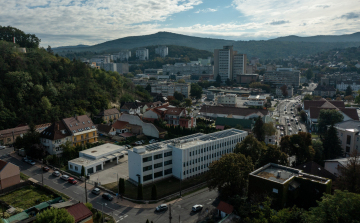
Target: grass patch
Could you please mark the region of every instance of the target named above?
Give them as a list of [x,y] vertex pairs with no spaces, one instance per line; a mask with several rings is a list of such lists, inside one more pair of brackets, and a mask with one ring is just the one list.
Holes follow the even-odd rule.
[[25,175],[24,173],[20,172],[20,176],[21,180],[25,180],[24,181],[29,179],[29,176]]
[[1,200],[14,207],[16,207],[24,209],[24,210],[29,208],[46,201],[51,200],[55,198],[55,196],[46,192],[46,191],[36,187],[32,186],[29,185],[14,191],[10,193],[0,197],[0,201]]
[[[159,181],[153,183],[157,186],[157,191],[158,199],[172,194],[180,191],[180,180],[177,179],[173,177],[172,177]],[[204,175],[200,175],[200,176],[189,179],[183,180],[181,184],[181,188],[182,190],[201,183],[205,182],[205,177]],[[134,185],[127,181],[125,183],[125,195],[123,196],[133,199],[137,199],[137,186]],[[151,198],[151,192],[153,184],[151,183],[143,186],[143,194],[144,200],[150,200]],[[117,193],[117,183],[115,182],[113,183],[102,185],[106,188],[113,191],[113,192]]]
[[316,133],[311,133],[312,137],[312,139],[318,139],[319,137],[320,136]]

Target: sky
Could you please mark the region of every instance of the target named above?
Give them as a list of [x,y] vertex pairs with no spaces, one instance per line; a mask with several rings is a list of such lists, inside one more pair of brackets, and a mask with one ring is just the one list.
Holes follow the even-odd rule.
[[349,34],[360,31],[360,0],[209,0],[80,0],[0,0],[0,26],[6,26],[10,25],[29,33],[36,34],[41,40],[41,46],[47,47],[47,45],[54,47],[84,44],[91,45],[124,37],[152,34],[161,31],[165,31],[194,36],[238,40],[265,40],[282,36],[295,35],[301,36]]

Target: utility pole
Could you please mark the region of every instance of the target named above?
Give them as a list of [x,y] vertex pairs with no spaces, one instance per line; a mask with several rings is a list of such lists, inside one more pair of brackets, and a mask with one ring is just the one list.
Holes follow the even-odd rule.
[[[86,204],[88,202],[87,195],[87,186],[86,182],[87,178],[85,174],[85,190]],[[87,175],[90,176],[90,174]]]
[[172,216],[171,215],[171,204],[169,204],[169,222],[171,223]]

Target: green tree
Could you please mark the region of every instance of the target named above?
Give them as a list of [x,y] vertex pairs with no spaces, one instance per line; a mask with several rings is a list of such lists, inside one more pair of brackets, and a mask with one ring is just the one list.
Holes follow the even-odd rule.
[[0,40],[3,40],[9,42],[13,42],[13,37],[15,37],[15,40],[16,44],[20,45],[20,47],[33,48],[38,48],[41,40],[33,34],[26,34],[22,31],[13,27],[9,26],[5,27],[6,26],[0,26]]
[[344,190],[346,190],[353,193],[360,193],[360,153],[355,150],[354,151],[348,159],[348,160],[344,166],[340,165],[338,167],[339,177],[337,181],[336,180],[336,185],[339,189]]
[[288,96],[288,92],[287,87],[288,86],[284,85],[281,87],[280,88],[282,92],[282,94],[285,98],[286,97]]
[[150,223],[148,219],[147,218],[146,223]]
[[138,194],[137,199],[139,200],[143,200],[143,188],[142,184],[138,184]]
[[184,79],[180,79],[176,82],[181,83],[185,83],[185,80]]
[[346,88],[345,95],[346,96],[352,95],[352,89],[350,85]]
[[311,135],[310,133],[302,132],[297,133],[299,134],[294,134],[290,136],[286,136],[281,138],[280,145],[281,152],[282,151],[286,153],[290,156],[295,156],[296,158],[294,165],[295,166],[312,160],[315,154],[315,152],[313,148],[312,147],[312,142]]
[[359,223],[360,215],[360,195],[346,191],[335,190],[334,195],[326,194],[322,197],[321,201],[318,201],[318,207],[309,208],[311,209],[303,215],[303,221],[307,223],[336,223],[340,222],[347,223]]
[[149,92],[150,94],[151,92],[151,85],[149,83],[145,88],[145,90]]
[[91,203],[85,203],[85,205],[92,213],[94,211],[93,206]]
[[304,123],[307,119],[307,116],[305,111],[300,111],[299,114],[301,118],[301,119]]
[[264,124],[261,117],[259,116],[256,120],[256,121],[253,128],[253,132],[257,140],[261,141],[262,143],[265,139],[265,131],[263,127]]
[[155,184],[152,186],[151,196],[151,200],[157,200],[157,188]]
[[254,166],[253,165],[250,157],[247,158],[242,154],[229,153],[222,156],[219,160],[212,162],[209,166],[209,170],[206,174],[206,179],[210,190],[217,189],[221,192],[224,197],[230,197],[237,194],[242,195],[245,193],[247,182],[248,184],[248,177],[249,173],[253,171]]
[[198,84],[194,83],[192,85],[191,83],[191,88],[190,92],[191,96],[196,98],[197,100],[200,99],[203,92],[201,87]]
[[39,214],[37,214],[37,216],[34,222],[35,223],[74,223],[75,221],[74,217],[65,209],[50,208],[50,209],[45,210]]
[[313,96],[309,94],[306,94],[303,99],[304,100],[313,100]]
[[313,140],[312,142],[312,146],[315,152],[315,154],[313,160],[315,162],[319,164],[323,165],[324,156],[323,152],[324,154],[323,142],[320,140]]
[[288,165],[288,157],[286,153],[282,152],[278,146],[276,145],[267,144],[265,151],[262,154],[259,161],[259,167],[263,166],[269,163],[273,163],[283,165]]
[[85,177],[85,168],[86,167],[82,166],[81,171],[81,176]]
[[318,121],[318,128],[319,132],[325,132],[328,125],[333,125],[339,122],[343,121],[344,117],[340,112],[334,109],[323,109],[321,110],[320,111]]
[[252,135],[249,135],[245,137],[245,138],[242,142],[237,144],[235,148],[234,153],[239,153],[245,155],[246,157],[250,157],[252,161],[255,166],[256,167],[260,166],[259,163],[260,159],[265,152],[266,151],[266,147],[264,143],[259,141]]
[[223,83],[222,82],[221,77],[219,74],[216,76],[216,82],[219,84]]
[[175,91],[173,95],[175,99],[179,101],[179,102],[183,101],[184,97],[182,94],[176,91]]
[[333,159],[343,155],[343,151],[341,147],[341,143],[340,140],[337,135],[337,131],[333,124],[327,130],[323,139],[323,146],[324,150],[323,155],[324,159]]
[[188,98],[186,98],[184,99],[186,107],[188,107],[192,105],[192,100]]
[[263,126],[265,136],[271,136],[275,135],[276,131],[276,127],[275,129],[274,123],[270,122],[268,123],[264,123]]
[[47,52],[51,54],[53,54],[53,51],[50,45],[48,45]]
[[125,193],[125,179],[121,178],[119,180],[119,194],[124,195]]

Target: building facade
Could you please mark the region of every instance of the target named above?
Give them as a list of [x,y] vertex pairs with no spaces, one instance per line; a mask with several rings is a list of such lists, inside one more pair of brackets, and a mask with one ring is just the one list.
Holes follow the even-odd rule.
[[5,162],[7,161],[0,160],[0,188],[3,189],[20,183],[20,168],[10,162]]
[[66,127],[66,128],[71,135],[72,139],[72,142],[73,146],[81,145],[85,145],[87,143],[92,143],[97,142],[97,130],[95,125],[90,118],[86,115],[79,116],[75,115],[75,117],[67,118],[62,120],[62,121]]
[[152,84],[151,87],[151,93],[156,93],[160,94],[161,93],[164,97],[173,96],[175,92],[178,92],[184,95],[185,98],[189,98],[190,96],[191,85],[189,84],[170,83],[165,83],[167,84]]
[[108,109],[104,110],[97,115],[96,118],[100,119],[104,122],[109,123],[110,120],[117,120],[120,116],[121,115],[119,110],[115,108],[111,108],[113,109]]
[[140,48],[142,49],[137,49],[136,52],[136,57],[140,60],[148,60],[149,58],[149,50],[145,48]]
[[237,143],[241,142],[249,134],[245,131],[234,129],[229,129],[224,131],[208,134],[198,133],[191,135],[144,146],[134,147],[133,151],[128,150],[129,179],[136,184],[138,180],[137,174],[140,176],[140,183],[146,184],[172,176],[182,180],[204,173],[208,170],[208,166],[214,161],[220,159],[221,155],[232,153]]
[[344,156],[348,156],[355,151],[356,151],[360,154],[360,136],[359,131],[360,133],[360,121],[356,120],[347,120],[349,121],[344,121],[336,124],[333,126],[337,129],[337,133],[341,143],[341,146],[343,150]]
[[235,94],[224,94],[226,95],[222,94],[224,95],[219,95],[217,98],[217,104],[225,105],[227,106],[236,107],[237,103],[237,95]]
[[248,84],[252,82],[256,82],[259,76],[258,74],[241,74],[237,76],[237,82],[241,84]]
[[40,134],[40,140],[41,144],[45,147],[47,153],[51,155],[61,155],[63,151],[61,145],[65,144],[67,141],[72,142],[72,138],[70,133],[63,122],[62,121],[59,121],[55,122]]
[[277,70],[275,71],[265,72],[264,76],[263,74],[263,79],[264,83],[270,84],[272,85],[279,86],[285,85],[289,86],[289,85],[297,87],[300,85],[300,71],[296,70],[294,70],[291,68],[277,68]]
[[166,46],[160,46],[156,48],[155,49],[155,54],[157,54],[161,56],[159,57],[164,57],[168,56],[168,47]]
[[188,64],[184,63],[179,63],[177,64],[171,65],[169,64],[163,65],[163,74],[166,75],[178,74],[185,75],[195,75],[193,74],[200,75],[212,75],[214,71],[214,66],[210,65],[193,64],[189,63]]
[[332,86],[328,85],[318,85],[314,90],[314,94],[315,96],[328,97],[332,98],[336,93],[336,89]]
[[336,87],[339,91],[346,91],[349,85],[351,87],[352,91],[356,91],[360,90],[360,81],[340,81],[342,82],[337,82]]
[[122,50],[124,51],[120,51],[119,54],[119,60],[122,61],[128,61],[128,60],[131,56],[131,51],[129,50]]

